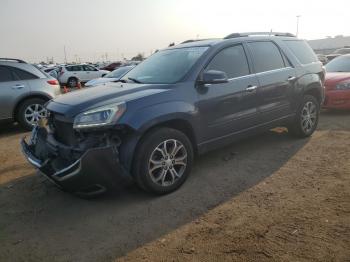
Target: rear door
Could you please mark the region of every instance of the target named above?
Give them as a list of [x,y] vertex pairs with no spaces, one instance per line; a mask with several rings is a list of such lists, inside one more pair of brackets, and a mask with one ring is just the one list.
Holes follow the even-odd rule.
[[252,127],[256,125],[257,109],[257,95],[258,81],[255,75],[251,73],[248,63],[246,53],[242,44],[238,44],[233,46],[223,49],[215,55],[204,70],[216,70],[225,72],[229,79],[228,83],[206,85],[203,87],[198,87],[199,97],[198,107],[202,116],[202,128],[205,130],[203,140],[215,140],[243,130]]
[[68,72],[68,75],[71,75],[67,78],[69,79],[69,77],[74,76],[72,77],[76,77],[81,81],[86,81],[87,77],[82,65],[75,65],[71,66],[67,66],[66,68]]
[[282,118],[292,113],[292,101],[293,87],[296,81],[296,73],[294,68],[292,67],[287,59],[276,44],[271,41],[256,41],[247,43],[250,51],[254,69],[256,73],[260,85],[258,89],[258,110],[260,115],[259,119],[259,123],[265,123]]
[[4,66],[0,66],[0,119],[9,119],[13,117],[13,111],[18,100],[23,96],[29,93],[30,91],[27,81],[21,79],[16,75],[14,71],[15,67]]

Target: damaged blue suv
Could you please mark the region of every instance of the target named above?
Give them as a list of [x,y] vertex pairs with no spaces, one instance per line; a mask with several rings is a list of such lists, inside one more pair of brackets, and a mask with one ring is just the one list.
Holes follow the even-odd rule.
[[286,33],[236,33],[220,39],[188,41],[155,53],[116,82],[96,88],[92,88],[63,95],[49,102],[46,107],[48,112],[47,120],[35,127],[30,138],[21,140],[22,148],[27,160],[49,179],[64,190],[82,195],[95,195],[121,186],[134,180],[143,189],[156,194],[165,194],[174,191],[184,183],[191,171],[194,155],[201,154],[241,138],[279,126],[287,126],[290,133],[300,137],[306,137],[311,135],[317,127],[320,107],[324,98],[324,79],[325,73],[321,63],[306,42]]

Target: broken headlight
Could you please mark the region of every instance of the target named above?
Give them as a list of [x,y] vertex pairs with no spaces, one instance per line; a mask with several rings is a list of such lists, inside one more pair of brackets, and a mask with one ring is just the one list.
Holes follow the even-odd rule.
[[126,107],[125,103],[116,103],[118,104],[113,104],[89,110],[80,114],[75,117],[73,127],[75,129],[83,129],[100,127],[115,124],[125,111]]

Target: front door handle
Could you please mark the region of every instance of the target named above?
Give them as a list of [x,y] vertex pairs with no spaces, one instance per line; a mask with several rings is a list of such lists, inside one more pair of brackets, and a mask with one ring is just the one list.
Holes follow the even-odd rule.
[[255,91],[258,87],[256,86],[248,86],[246,89],[247,92],[251,92]]
[[24,85],[18,84],[11,87],[13,89],[20,89],[26,87]]
[[296,77],[294,76],[290,76],[289,78],[288,76],[288,81],[292,81],[296,80]]

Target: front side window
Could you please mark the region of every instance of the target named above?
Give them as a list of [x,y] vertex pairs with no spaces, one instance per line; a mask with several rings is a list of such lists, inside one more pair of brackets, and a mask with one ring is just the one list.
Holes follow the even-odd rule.
[[274,43],[268,41],[264,42],[260,42],[252,42],[248,43],[249,48],[251,52],[254,66],[256,73],[257,73],[274,70],[277,69],[284,68],[285,66],[282,56],[279,49],[278,48]]
[[8,68],[4,66],[0,66],[0,82],[5,82],[14,81],[14,80],[13,76],[11,72]]
[[246,56],[244,49],[242,45],[236,45],[222,50],[213,58],[205,70],[215,70],[225,72],[228,78],[233,78],[243,76],[250,74],[249,68]]
[[161,51],[157,52],[141,63],[123,77],[123,80],[133,80],[136,82],[152,84],[168,84],[175,83],[181,80],[190,70],[196,62],[209,47],[185,47],[187,48],[168,49]]

